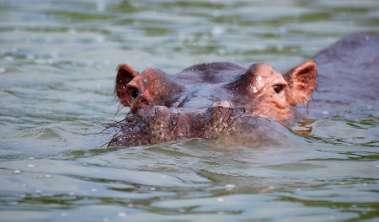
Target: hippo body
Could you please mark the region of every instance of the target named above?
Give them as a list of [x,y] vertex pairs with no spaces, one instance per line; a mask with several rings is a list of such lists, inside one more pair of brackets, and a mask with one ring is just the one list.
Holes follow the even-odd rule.
[[[129,146],[160,143],[185,138],[243,138],[248,144],[264,140],[273,140],[287,135],[285,125],[294,120],[299,112],[309,118],[318,118],[332,115],[341,115],[354,112],[350,109],[357,101],[361,101],[362,106],[371,109],[378,103],[376,98],[379,94],[379,34],[360,33],[347,36],[330,47],[321,51],[311,60],[306,61],[282,75],[269,65],[265,64],[255,64],[247,68],[232,63],[224,62],[201,64],[192,66],[175,75],[167,75],[157,69],[148,69],[141,73],[136,71],[128,65],[120,65],[118,72],[115,91],[122,104],[130,107],[131,111],[123,121],[117,124],[119,131],[110,142],[109,146]],[[307,113],[302,106],[296,111],[295,105],[307,104]]]
[[319,52],[314,58],[317,64],[318,70],[318,84],[317,89],[314,93],[308,107],[308,116],[312,118],[317,118],[337,115],[354,118],[371,114],[378,110],[379,106],[379,34],[371,33],[356,33],[347,36],[329,47]]

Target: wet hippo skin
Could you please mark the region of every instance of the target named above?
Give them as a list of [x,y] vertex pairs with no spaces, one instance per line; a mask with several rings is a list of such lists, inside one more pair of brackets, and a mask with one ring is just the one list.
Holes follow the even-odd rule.
[[318,70],[318,83],[317,90],[314,92],[308,108],[310,117],[314,117],[318,118],[328,116],[333,116],[337,115],[353,117],[374,113],[373,109],[379,109],[378,97],[379,95],[379,33],[356,33],[347,36],[329,47],[319,52],[314,58],[317,64]]
[[277,122],[266,118],[251,116],[246,114],[245,110],[237,108],[217,107],[212,107],[205,110],[195,111],[170,109],[163,106],[155,106],[141,116],[129,113],[123,121],[118,123],[119,133],[115,135],[108,146],[131,146],[153,144],[188,138],[193,138],[216,139],[224,143],[232,144],[234,143],[251,145],[268,143],[271,144],[282,144],[283,141],[277,139],[291,137],[287,129]]
[[[371,33],[355,33],[347,36],[328,48],[319,52],[314,58],[294,67],[283,75],[267,64],[254,64],[247,68],[227,62],[203,64],[192,66],[175,75],[168,75],[159,69],[149,68],[140,73],[130,66],[125,64],[120,66],[117,73],[115,91],[121,103],[131,108],[131,111],[124,120],[114,125],[120,130],[110,142],[109,146],[130,146],[161,143],[185,138],[232,139],[250,144],[255,144],[266,140],[273,141],[279,141],[290,135],[285,126],[299,115],[314,118],[337,115],[352,115],[355,110],[350,108],[359,102],[361,108],[368,112],[379,103],[376,98],[379,94],[379,35]],[[296,108],[296,106],[308,104],[306,113],[304,107]]]

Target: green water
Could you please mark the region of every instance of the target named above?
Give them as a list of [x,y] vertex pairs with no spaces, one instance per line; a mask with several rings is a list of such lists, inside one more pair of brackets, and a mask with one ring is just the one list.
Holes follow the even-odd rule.
[[219,143],[201,140],[190,140],[167,144],[108,151],[102,147],[113,135],[103,130],[107,123],[122,119],[127,110],[117,105],[113,90],[116,64],[128,62],[139,70],[154,65],[172,74],[194,63],[213,61],[231,61],[246,65],[256,61],[266,61],[281,70],[285,70],[318,52],[346,34],[357,31],[379,30],[379,1],[348,1],[279,1],[217,0],[207,1],[141,0],[137,1],[97,0],[0,0],[0,221],[253,221],[379,221],[379,112],[361,119],[348,119],[337,117],[315,120],[309,137],[294,135],[287,146],[226,147]]

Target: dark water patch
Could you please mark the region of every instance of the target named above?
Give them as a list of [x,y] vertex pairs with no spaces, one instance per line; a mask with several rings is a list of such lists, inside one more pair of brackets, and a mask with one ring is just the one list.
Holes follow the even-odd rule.
[[221,9],[225,8],[225,3],[221,2],[213,2],[195,1],[191,1],[191,2],[180,0],[181,1],[170,2],[166,2],[160,3],[160,7],[167,8],[189,8],[194,10],[199,9],[210,9],[208,10],[217,9]]
[[73,12],[65,11],[49,11],[49,14],[53,16],[60,17],[66,19],[67,19],[71,22],[75,22],[92,21],[99,21],[109,20],[113,18],[113,16],[99,13],[91,13],[77,12],[71,11]]
[[264,49],[246,50],[244,50],[244,56],[255,55],[253,56],[260,55],[264,54],[263,55],[267,54],[274,55],[285,55],[294,54],[298,53],[299,49],[299,47],[293,46],[285,46],[287,47],[279,46],[272,46]]
[[363,14],[363,15],[369,12],[372,9],[365,7],[358,7],[360,6],[354,7],[348,7],[341,6],[337,7],[332,7],[325,9],[328,10],[331,12],[337,13],[350,14]]
[[359,119],[357,120],[353,120],[345,119],[347,125],[360,129],[364,129],[373,128],[377,127],[379,124],[379,118],[374,116],[367,116],[369,117]]
[[140,5],[137,3],[129,1],[124,0],[114,4],[113,4],[109,7],[110,11],[115,12],[129,13],[133,13],[146,10],[145,6]]
[[304,205],[304,206],[317,207],[332,208],[337,209],[344,212],[348,212],[352,213],[351,218],[345,221],[359,221],[368,219],[372,219],[378,217],[379,204],[375,203],[367,202],[369,203],[361,202],[340,202],[334,201],[318,200],[306,199],[290,196],[285,196],[280,198],[280,200],[289,202],[294,203],[300,203]]
[[378,27],[379,23],[379,18],[375,17],[373,18],[367,19],[366,21],[362,21],[361,23],[366,24],[368,25],[373,26],[376,28]]
[[81,158],[86,158],[95,156],[100,155],[107,152],[110,152],[111,150],[104,148],[106,147],[101,147],[101,148],[86,150],[81,150],[83,149],[77,150],[72,150],[64,152],[59,158],[70,160],[73,160]]
[[266,26],[279,27],[285,24],[290,23],[304,23],[322,21],[330,19],[332,15],[330,13],[324,12],[316,12],[312,13],[307,13],[303,15],[295,16],[290,16],[280,17],[276,19],[270,20],[259,21],[254,24],[256,25],[261,25]]
[[75,203],[85,199],[85,197],[74,196],[66,195],[60,195],[44,196],[40,196],[26,195],[25,197],[18,201],[18,204],[23,205],[36,205],[47,206],[50,208],[54,208],[56,209],[72,207]]
[[144,30],[146,35],[149,36],[159,36],[173,34],[173,31],[171,29],[163,27],[145,27]]

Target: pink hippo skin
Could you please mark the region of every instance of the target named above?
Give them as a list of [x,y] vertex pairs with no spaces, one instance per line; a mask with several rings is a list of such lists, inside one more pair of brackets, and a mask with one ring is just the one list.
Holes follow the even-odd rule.
[[358,100],[367,106],[374,106],[377,102],[377,97],[379,93],[379,34],[358,33],[347,36],[330,47],[320,52],[313,58],[306,61],[283,74],[276,70],[271,65],[262,63],[254,64],[247,68],[232,63],[224,62],[201,64],[192,66],[175,75],[168,75],[159,69],[151,68],[138,72],[129,65],[125,64],[119,66],[116,81],[115,92],[122,105],[129,107],[131,111],[124,120],[116,125],[120,130],[110,142],[108,146],[130,146],[161,143],[186,138],[202,138],[213,139],[238,137],[238,141],[244,141],[249,144],[282,138],[288,134],[288,130],[284,127],[298,116],[297,105],[308,104],[308,117],[318,118],[327,115],[340,115],[349,112],[349,107]]

